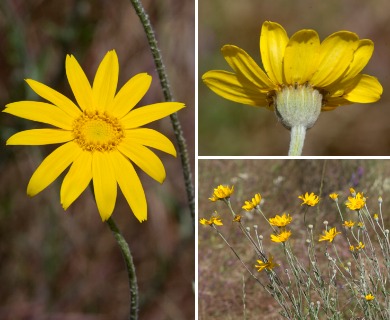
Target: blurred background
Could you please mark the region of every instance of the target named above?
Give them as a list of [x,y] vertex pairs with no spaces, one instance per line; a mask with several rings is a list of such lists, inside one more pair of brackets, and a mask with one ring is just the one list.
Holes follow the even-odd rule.
[[390,110],[389,106],[390,70],[390,2],[386,0],[365,1],[349,0],[330,0],[326,1],[316,0],[279,0],[267,1],[245,0],[241,1],[227,0],[217,0],[211,1],[199,0],[199,155],[287,155],[289,143],[289,132],[278,121],[273,113],[263,108],[250,107],[226,100],[218,96],[203,84],[201,77],[207,70],[231,70],[220,52],[221,47],[226,44],[233,44],[242,48],[250,54],[260,66],[259,39],[261,27],[264,21],[268,20],[280,23],[286,30],[289,36],[299,30],[306,28],[317,30],[321,40],[336,31],[345,30],[357,33],[359,37],[371,39],[376,46],[371,60],[362,72],[377,77],[385,89],[380,101],[372,104],[355,104],[338,108],[331,112],[323,112],[314,127],[307,132],[303,155],[390,155]]
[[[267,283],[265,274],[258,274],[253,264],[258,259],[232,219],[231,214],[223,201],[211,202],[208,198],[212,195],[213,189],[219,185],[234,185],[234,192],[230,199],[236,214],[241,214],[244,226],[252,228],[256,223],[259,228],[259,233],[264,235],[264,246],[266,251],[271,249],[277,264],[284,261],[282,249],[269,240],[270,228],[266,228],[263,217],[257,213],[248,213],[241,209],[246,200],[250,200],[256,193],[260,193],[263,199],[262,210],[267,218],[286,213],[294,217],[291,225],[292,235],[289,241],[300,261],[306,257],[305,244],[306,230],[303,226],[303,219],[305,208],[297,197],[307,192],[313,192],[320,196],[320,203],[314,208],[307,208],[306,223],[314,225],[314,234],[319,235],[324,229],[323,221],[327,219],[330,227],[334,227],[338,230],[342,229],[339,215],[334,202],[329,198],[329,194],[335,192],[339,194],[339,204],[346,220],[355,219],[352,212],[345,208],[344,203],[350,195],[349,188],[353,187],[358,192],[364,192],[370,213],[379,213],[378,197],[382,195],[383,201],[382,205],[385,225],[389,226],[390,220],[388,213],[390,202],[390,160],[288,160],[199,160],[199,218],[209,218],[214,211],[218,212],[225,225],[217,228],[241,256],[244,261],[258,277]],[[249,274],[223,241],[210,227],[199,224],[198,262],[199,292],[199,319],[216,320],[244,319],[243,312],[244,290],[246,307],[247,319],[264,319],[277,320],[282,319],[279,313],[280,308],[275,302]],[[348,248],[338,248],[340,256],[349,255]],[[320,261],[326,258],[319,250],[317,256]],[[280,274],[286,266],[274,269]],[[345,294],[350,294],[349,290],[341,290],[340,295]],[[343,242],[336,239],[337,246]]]
[[[5,141],[15,132],[26,129],[42,127],[42,125],[2,113],[0,120],[0,284],[0,319],[56,319],[60,320],[93,319],[124,319],[128,317],[129,299],[127,276],[120,251],[107,225],[102,223],[91,193],[87,190],[65,213],[59,202],[59,191],[63,176],[33,199],[26,196],[26,188],[31,175],[43,159],[54,147],[5,146]],[[29,78],[43,82],[74,100],[65,75],[65,58],[68,53],[75,56],[91,81],[102,58],[108,50],[115,49],[118,55],[120,66],[119,88],[136,73],[147,72],[153,76],[152,86],[139,105],[143,105],[163,101],[163,95],[143,29],[129,0],[72,0],[58,1],[36,0],[5,0],[0,2],[0,105],[22,100],[41,100],[23,80]],[[161,186],[138,169],[148,200],[148,220],[141,224],[136,220],[123,197],[119,193],[113,217],[130,245],[135,263],[140,291],[140,319],[194,319],[194,237],[179,159],[160,152],[160,156],[167,170],[167,179]],[[192,160],[194,153],[194,0],[176,1],[172,0],[160,1],[144,0],[143,3],[155,30],[175,99],[188,105],[179,115]],[[175,143],[172,127],[168,118],[149,125],[167,136]]]

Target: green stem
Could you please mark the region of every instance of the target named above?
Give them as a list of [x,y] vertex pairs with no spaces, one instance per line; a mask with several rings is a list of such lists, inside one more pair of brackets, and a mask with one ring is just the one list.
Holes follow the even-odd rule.
[[[148,16],[145,11],[140,0],[130,0],[142,24],[148,40],[149,46],[151,50],[157,71],[164,96],[166,101],[174,101],[173,96],[171,92],[169,83],[164,64],[163,63],[162,56],[158,47],[156,38]],[[185,185],[191,214],[194,226],[195,220],[195,202],[194,187],[192,181],[192,176],[189,157],[185,140],[179,119],[176,113],[170,115],[171,121],[177,142],[182,165]]]
[[138,320],[138,310],[139,298],[137,281],[134,263],[128,244],[123,236],[120,232],[111,216],[106,222],[113,234],[120,248],[125,262],[128,275],[130,294],[130,313],[129,320]]
[[300,156],[302,153],[306,132],[306,128],[303,126],[295,126],[291,128],[291,133],[290,146],[288,155],[291,156]]

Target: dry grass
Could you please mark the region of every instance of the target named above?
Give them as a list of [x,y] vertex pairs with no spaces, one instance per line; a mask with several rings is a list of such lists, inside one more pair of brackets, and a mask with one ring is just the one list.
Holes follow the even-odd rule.
[[[199,160],[199,217],[207,217],[216,209],[226,223],[219,229],[236,248],[246,262],[255,261],[256,258],[233,223],[228,223],[230,214],[222,202],[214,203],[207,200],[215,186],[219,184],[234,184],[235,192],[231,199],[233,207],[238,214],[244,201],[250,198],[259,191],[264,199],[263,212],[269,217],[286,212],[291,214],[294,218],[291,228],[293,232],[291,244],[299,258],[303,260],[306,236],[302,224],[304,210],[300,205],[301,201],[297,197],[307,191],[319,193],[324,160]],[[281,319],[278,306],[244,270],[242,266],[232,253],[210,229],[199,225],[199,319],[234,319],[243,318],[243,310],[242,275],[245,275],[247,319],[259,319],[265,315],[270,319]],[[390,160],[327,160],[326,164],[320,205],[307,212],[307,222],[315,225],[315,234],[321,233],[324,227],[321,223],[325,220],[329,221],[329,225],[341,229],[337,212],[332,201],[328,200],[328,195],[332,192],[338,192],[340,199],[345,199],[349,194],[349,187],[353,186],[356,190],[363,191],[368,198],[368,208],[377,208],[377,197],[381,194],[384,200],[383,206],[385,218],[390,201],[387,196],[390,190]],[[264,228],[263,218],[256,216],[245,216],[245,225],[258,224],[264,235],[266,248],[272,246],[275,250],[276,246],[269,241],[268,228]],[[280,252],[273,252],[276,257],[281,256]]]

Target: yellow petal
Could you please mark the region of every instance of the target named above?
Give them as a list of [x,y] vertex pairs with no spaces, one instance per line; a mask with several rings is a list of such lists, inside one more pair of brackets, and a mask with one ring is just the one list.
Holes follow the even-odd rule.
[[347,72],[343,77],[343,80],[348,80],[353,78],[366,66],[370,59],[373,53],[374,47],[374,45],[372,41],[368,39],[359,40],[358,47],[354,53],[353,60],[351,63]]
[[93,109],[93,105],[92,90],[89,82],[84,72],[74,56],[72,55],[67,55],[66,60],[66,70],[67,78],[76,100],[78,104],[82,110],[90,109],[91,110]]
[[115,49],[107,53],[100,64],[94,79],[92,90],[94,105],[97,110],[101,111],[105,111],[112,102],[114,98],[116,92],[119,72],[119,67],[118,58]]
[[131,111],[128,115],[121,119],[121,122],[125,129],[135,128],[154,121],[165,117],[185,107],[184,103],[174,102],[161,102],[163,103],[158,103],[146,106],[141,107]]
[[78,156],[82,150],[73,142],[69,142],[55,149],[49,156],[47,156],[36,170],[32,176],[29,182],[27,189],[27,194],[30,196],[34,196],[40,192],[52,183]]
[[89,184],[92,178],[92,153],[88,152],[82,152],[74,161],[69,171],[66,175],[61,186],[60,196],[62,205],[65,210],[75,201],[86,188]]
[[300,30],[291,37],[287,45],[284,56],[284,69],[285,81],[289,84],[303,84],[309,80],[316,70],[318,62],[320,42],[317,32],[313,30]]
[[352,102],[359,103],[370,103],[375,102],[379,100],[383,91],[383,89],[376,77],[362,74],[364,75],[359,75],[354,79],[356,79],[355,83],[353,87],[348,89],[346,94],[342,97]]
[[114,170],[112,166],[111,162],[109,158],[110,154],[99,152],[94,152],[92,162],[92,171],[94,192],[98,210],[103,221],[105,221],[112,215],[115,205],[117,193],[117,185]]
[[123,142],[118,146],[118,150],[126,156],[132,161],[147,174],[158,182],[163,183],[166,176],[165,169],[161,161],[152,151],[145,147],[141,145],[134,143],[129,140],[125,138]]
[[276,84],[283,84],[283,59],[285,51],[286,46],[289,40],[286,32],[280,24],[268,21],[264,22],[261,30],[260,41],[260,49],[263,66],[267,73],[270,79]]
[[26,79],[26,81],[31,88],[40,96],[58,107],[66,113],[73,118],[77,118],[81,113],[80,109],[68,98],[57,91],[37,81],[29,79]]
[[66,130],[72,130],[73,120],[75,120],[59,108],[51,104],[46,103],[42,102],[30,101],[21,101],[7,104],[5,109],[2,111],[19,117],[52,125]]
[[344,31],[339,31],[327,37],[322,43],[320,47],[320,52],[318,69],[310,81],[311,84],[319,88],[325,87],[340,79],[353,60],[353,56],[356,49],[359,44],[359,39],[355,33]]
[[131,78],[120,90],[116,96],[108,109],[114,116],[120,119],[133,109],[135,105],[139,102],[146,93],[150,86],[152,80],[151,76],[145,73],[140,73]]
[[42,145],[51,144],[62,143],[70,141],[74,139],[72,132],[59,129],[33,129],[19,132],[10,137],[7,141],[6,145]]
[[268,107],[267,97],[265,93],[260,92],[260,90],[252,83],[242,77],[238,77],[236,74],[224,71],[214,70],[216,71],[210,71],[205,73],[202,78],[205,84],[214,92],[220,96],[226,99],[239,103],[253,106],[264,107]]
[[126,130],[126,139],[133,143],[150,147],[163,151],[176,157],[176,151],[174,146],[170,140],[165,136],[159,132],[155,130],[147,128],[138,128],[134,129]]
[[147,204],[144,190],[140,180],[133,166],[128,159],[118,152],[112,152],[112,156],[109,158],[112,162],[115,173],[116,179],[121,190],[130,207],[137,219],[141,222],[147,220]]
[[261,92],[267,92],[277,88],[272,82],[264,72],[257,64],[245,51],[238,47],[231,45],[225,45],[221,50],[223,55],[225,59],[234,71],[238,74],[240,74],[250,82],[254,84]]

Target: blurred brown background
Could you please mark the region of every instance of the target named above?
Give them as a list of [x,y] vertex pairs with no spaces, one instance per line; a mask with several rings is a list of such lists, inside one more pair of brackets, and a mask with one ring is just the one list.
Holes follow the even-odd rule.
[[331,112],[322,113],[314,127],[308,133],[302,155],[390,155],[390,110],[389,106],[390,98],[389,92],[390,84],[390,24],[390,2],[386,0],[363,1],[353,0],[297,0],[293,1],[285,0],[260,1],[254,0],[235,1],[231,0],[217,0],[211,1],[199,0],[199,155],[287,155],[289,141],[289,133],[277,120],[274,114],[266,109],[246,106],[223,99],[215,94],[202,83],[201,77],[206,71],[215,69],[231,70],[219,50],[224,44],[233,44],[245,49],[260,65],[259,40],[261,25],[267,20],[278,22],[285,28],[289,36],[301,29],[308,28],[316,30],[322,40],[333,32],[347,30],[357,33],[361,39],[366,38],[373,40],[375,47],[374,53],[369,63],[362,72],[377,77],[385,89],[380,101],[373,104],[358,104],[341,107]]
[[[128,317],[129,299],[127,276],[119,249],[108,227],[102,223],[92,196],[88,190],[64,213],[59,201],[59,190],[63,175],[52,185],[34,198],[28,198],[26,194],[27,184],[34,170],[53,147],[5,147],[5,140],[17,131],[43,126],[33,122],[3,114],[0,118],[0,262],[0,319],[56,319],[60,320],[91,319],[124,319]],[[152,86],[139,106],[164,100],[148,44],[140,22],[128,0],[72,0],[58,1],[36,0],[5,0],[0,2],[0,105],[21,100],[40,100],[22,79],[30,78],[43,82],[73,99],[64,71],[66,54],[74,54],[92,82],[97,67],[106,52],[114,48],[119,56],[120,70],[119,87],[137,73],[147,72],[153,76]],[[180,160],[158,152],[167,170],[167,179],[162,186],[138,170],[146,192],[149,209],[147,222],[140,224],[133,215],[122,195],[119,195],[113,216],[130,245],[137,270],[140,294],[140,319],[192,319],[194,315],[194,249],[193,230],[182,177]],[[160,1],[144,0],[143,3],[155,30],[175,99],[185,103],[188,107],[179,113],[191,158],[194,152],[194,0]],[[175,141],[169,118],[149,125]]]
[[[314,225],[314,235],[318,235],[324,230],[323,221],[327,220],[330,226],[342,230],[340,219],[335,204],[329,197],[330,193],[335,192],[339,194],[339,204],[346,220],[355,219],[352,212],[345,208],[344,203],[350,195],[349,188],[353,187],[358,192],[364,192],[370,213],[379,213],[377,197],[382,196],[385,225],[389,226],[390,220],[388,210],[390,203],[390,160],[325,160],[297,160],[199,160],[199,218],[208,218],[216,210],[225,224],[218,229],[241,256],[258,278],[268,283],[265,274],[258,273],[254,267],[257,258],[232,219],[231,213],[222,201],[212,202],[208,199],[217,185],[234,185],[234,192],[231,197],[231,204],[236,213],[242,215],[243,224],[252,228],[257,223],[260,234],[264,234],[264,245],[266,252],[271,251],[277,264],[285,261],[282,248],[269,240],[270,231],[264,223],[263,217],[257,213],[246,213],[241,208],[245,201],[250,199],[258,192],[265,199],[261,209],[268,218],[285,213],[290,214],[293,218],[291,225],[292,235],[289,241],[299,260],[304,261],[306,254],[305,247],[306,231],[302,224],[305,206],[301,206],[302,201],[297,197],[307,192],[313,192],[320,196],[319,206],[307,209],[306,222]],[[270,295],[253,279],[219,236],[210,227],[199,224],[198,254],[199,300],[199,320],[243,319],[243,281],[245,281],[246,305],[247,319],[263,319],[278,320],[283,318],[279,315],[280,308]],[[349,251],[346,247],[339,249],[339,255]],[[317,256],[319,260],[326,258],[319,250]],[[280,275],[286,266],[275,269]],[[350,294],[349,290],[341,290],[340,294]],[[351,304],[346,304],[346,308],[351,308]],[[343,242],[336,240],[337,245]]]

